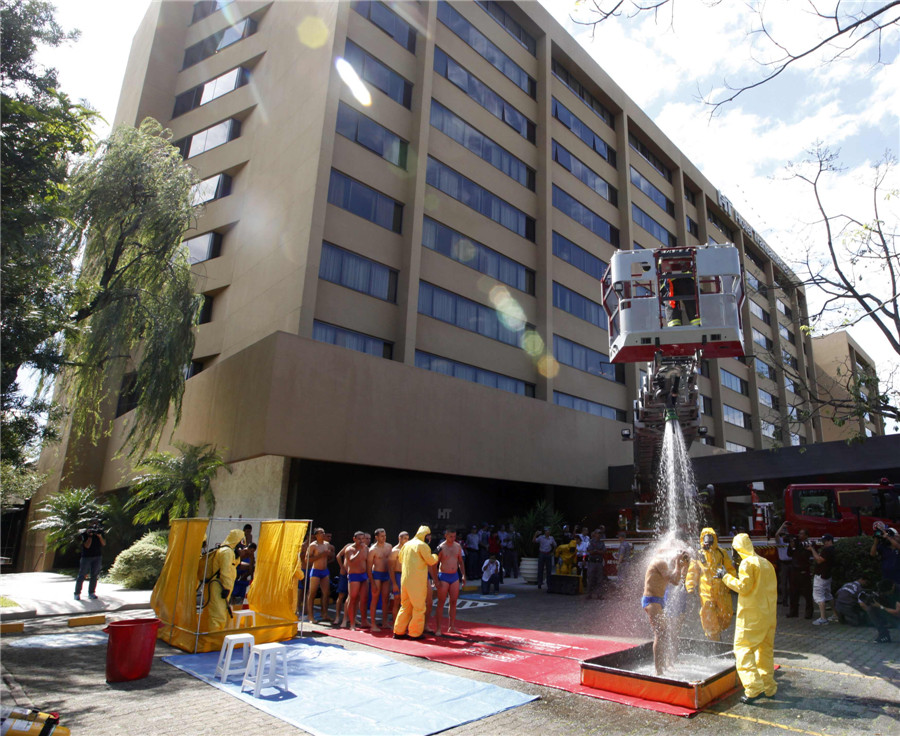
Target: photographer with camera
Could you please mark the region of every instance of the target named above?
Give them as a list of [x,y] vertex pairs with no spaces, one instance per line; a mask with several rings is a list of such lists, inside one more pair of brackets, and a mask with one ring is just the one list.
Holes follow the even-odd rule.
[[900,538],[895,529],[886,527],[882,521],[876,521],[873,526],[873,542],[869,553],[871,557],[880,559],[882,576],[885,580],[890,580],[896,584],[900,585]]
[[826,603],[831,600],[833,608],[833,597],[831,589],[831,579],[835,558],[834,537],[830,534],[823,534],[820,542],[813,542],[810,547],[811,554],[815,563],[812,587],[813,601],[817,604],[820,614],[819,618],[812,623],[816,625],[824,625],[830,622],[836,623],[838,619],[835,613],[830,620],[826,616]]
[[812,619],[813,615],[812,582],[812,572],[811,567],[812,557],[807,529],[800,529],[796,536],[791,537],[788,543],[788,556],[790,560],[789,578],[790,584],[790,603],[788,617],[798,617],[800,596],[805,599],[805,618]]
[[898,599],[898,586],[890,580],[883,580],[878,584],[876,593],[862,593],[859,598],[859,604],[867,613],[872,624],[877,630],[875,643],[890,643],[891,639],[888,627],[895,626],[900,616],[900,599]]
[[96,589],[102,567],[102,548],[106,545],[100,520],[94,518],[88,528],[81,533],[81,554],[74,595],[74,600],[81,600],[81,592],[85,578],[90,576],[88,593],[91,600],[97,600]]
[[859,574],[851,581],[843,585],[836,593],[834,606],[841,622],[855,627],[864,625],[867,618],[867,611],[864,607],[866,599],[872,595],[866,590],[871,580],[864,574]]

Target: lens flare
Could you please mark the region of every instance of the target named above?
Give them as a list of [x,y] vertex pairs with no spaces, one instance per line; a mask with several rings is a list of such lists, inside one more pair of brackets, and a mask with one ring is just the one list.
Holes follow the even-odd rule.
[[497,312],[500,322],[507,328],[514,331],[520,331],[524,329],[526,322],[524,310],[522,308],[506,287],[497,285],[490,290],[489,297],[491,302]]
[[325,23],[321,18],[314,16],[308,16],[296,27],[300,42],[309,48],[314,49],[320,48],[327,43],[329,35],[329,31]]
[[456,244],[458,259],[465,263],[469,263],[475,260],[477,254],[477,250],[470,240],[462,237]]
[[355,98],[360,104],[367,107],[372,104],[372,97],[365,85],[349,62],[342,58],[338,58],[335,63],[338,74],[348,87]]
[[537,369],[541,375],[549,378],[553,378],[559,373],[559,364],[553,356],[548,354],[544,354],[537,360]]
[[535,330],[527,330],[523,335],[521,341],[521,348],[533,358],[538,359],[544,353],[545,344],[541,336]]

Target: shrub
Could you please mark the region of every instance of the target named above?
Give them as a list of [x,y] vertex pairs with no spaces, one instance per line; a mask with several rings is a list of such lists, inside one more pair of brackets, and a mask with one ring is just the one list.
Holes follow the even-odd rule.
[[146,534],[134,544],[117,556],[113,565],[109,572],[110,579],[126,588],[137,589],[143,589],[152,588],[161,573],[166,555],[168,531],[153,531]]
[[546,526],[551,527],[551,534],[555,536],[560,535],[563,522],[563,514],[555,509],[549,501],[541,500],[536,503],[526,514],[514,517],[511,522],[517,533],[516,543],[517,551],[521,556],[534,557],[538,556],[538,548],[536,543],[532,541],[535,531],[541,530]]
[[861,574],[866,575],[874,585],[882,577],[879,558],[872,558],[869,554],[872,543],[872,537],[862,536],[860,537],[848,537],[835,540],[835,563],[832,582],[835,591],[847,582],[854,580]]

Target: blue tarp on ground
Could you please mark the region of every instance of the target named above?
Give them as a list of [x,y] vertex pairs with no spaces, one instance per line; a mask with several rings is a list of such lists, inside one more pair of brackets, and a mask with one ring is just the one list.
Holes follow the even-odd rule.
[[291,693],[285,693],[273,688],[262,689],[260,698],[254,698],[250,690],[240,691],[240,676],[232,676],[224,685],[214,678],[218,652],[163,657],[164,661],[282,720],[319,736],[335,736],[420,734],[424,736],[492,715],[537,699],[533,696],[470,679],[436,672],[401,663],[384,656],[367,652],[349,651],[339,646],[306,638],[284,642],[288,648],[288,676]]

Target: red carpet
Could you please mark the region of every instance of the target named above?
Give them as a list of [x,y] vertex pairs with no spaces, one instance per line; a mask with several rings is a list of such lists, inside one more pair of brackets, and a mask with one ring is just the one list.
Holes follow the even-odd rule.
[[377,633],[361,630],[332,629],[326,632],[331,636],[397,653],[425,658],[433,661],[477,671],[500,675],[539,685],[552,687],[579,694],[674,715],[690,717],[696,714],[696,710],[582,686],[580,662],[585,659],[626,649],[633,645],[600,639],[463,622],[458,620],[457,625],[464,637],[435,637],[428,635],[421,641],[395,640],[387,629]]

